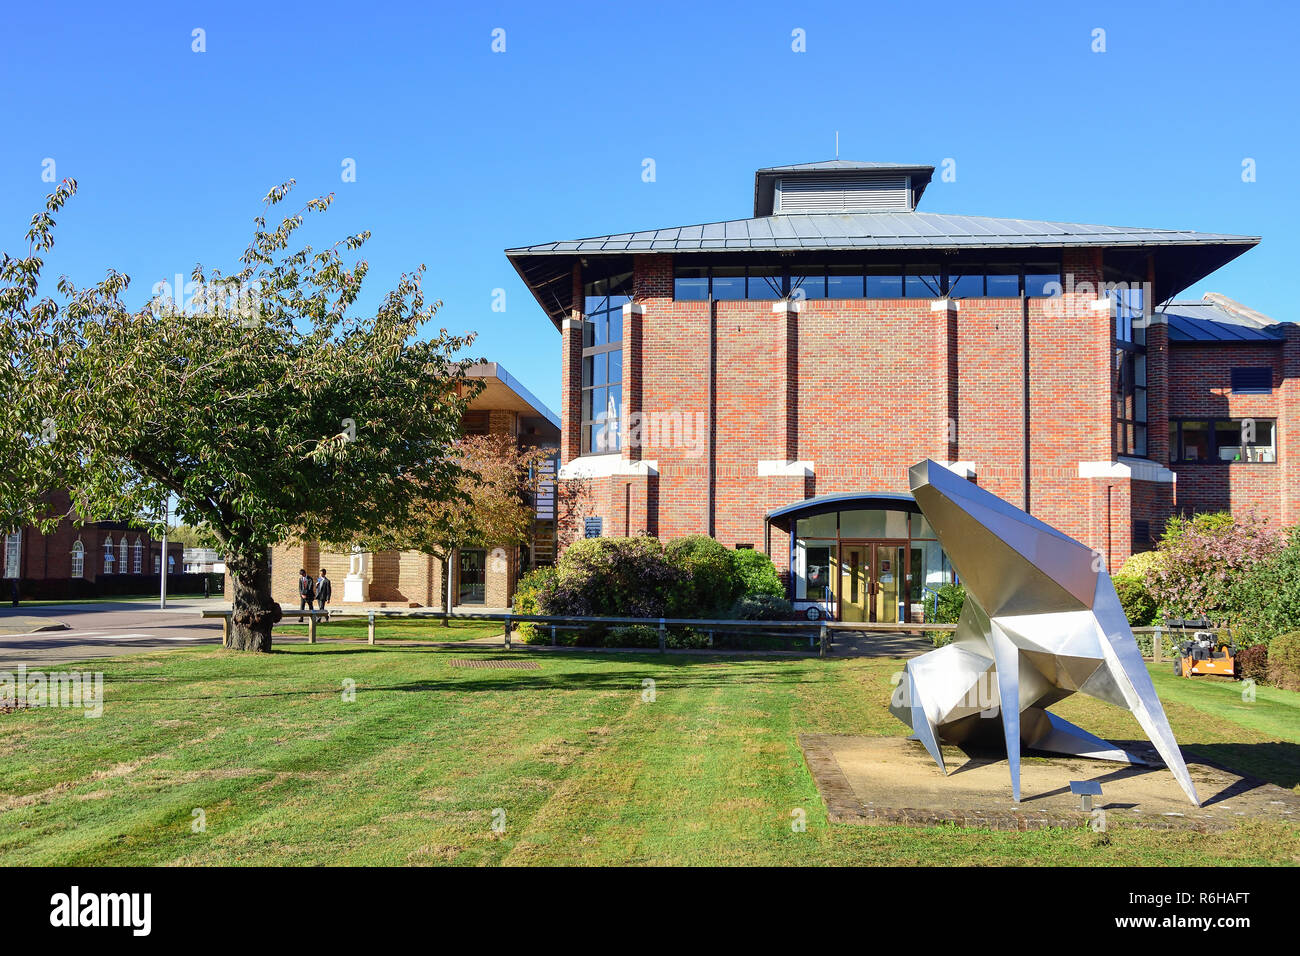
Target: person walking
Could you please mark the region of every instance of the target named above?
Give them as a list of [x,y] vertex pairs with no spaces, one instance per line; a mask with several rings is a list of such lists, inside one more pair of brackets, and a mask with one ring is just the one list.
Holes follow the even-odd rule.
[[[299,573],[300,612],[304,609],[309,611],[313,609],[313,605],[315,586],[313,581],[304,568]],[[300,613],[299,622],[301,623],[303,619]]]
[[332,595],[332,584],[327,575],[326,569],[322,568],[319,577],[315,583],[315,596],[319,610],[326,612],[325,617],[325,621],[329,620],[326,606]]

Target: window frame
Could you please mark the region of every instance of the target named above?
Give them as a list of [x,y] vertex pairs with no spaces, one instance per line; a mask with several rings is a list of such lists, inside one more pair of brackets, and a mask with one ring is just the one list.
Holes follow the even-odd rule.
[[[1272,427],[1272,442],[1270,446],[1247,446],[1243,440],[1237,445],[1242,455],[1238,460],[1224,460],[1219,458],[1218,430],[1220,425],[1235,423],[1237,434],[1241,434],[1240,423],[1252,416],[1233,417],[1221,416],[1211,417],[1189,416],[1178,416],[1169,418],[1170,432],[1169,466],[1230,466],[1235,465],[1274,466],[1278,464],[1277,456],[1279,444],[1278,422],[1276,418],[1257,417],[1252,419],[1257,423],[1269,423]],[[1188,423],[1206,425],[1207,445],[1207,455],[1205,459],[1184,459],[1182,455],[1183,449],[1183,426]],[[1272,447],[1272,460],[1267,461],[1249,460],[1246,450],[1250,447]]]
[[85,570],[85,544],[78,538],[73,544],[70,552],[71,556],[70,563],[70,578],[83,578]]
[[[633,272],[626,272],[585,282],[583,288],[582,343],[579,374],[579,422],[580,456],[621,454],[623,440],[621,424],[625,370],[623,365],[626,317],[624,308],[633,302]],[[605,445],[598,449],[594,447],[592,437],[597,427],[601,428],[602,441],[607,441],[609,435],[608,398],[610,389],[618,388],[619,401],[615,405],[613,448]],[[608,356],[618,354],[619,375],[616,381],[610,378]],[[605,355],[605,376],[597,383],[595,373],[596,359]],[[619,321],[619,337],[612,341],[608,329],[616,313]],[[605,322],[606,330],[603,341],[597,342],[596,326]],[[598,390],[604,398],[598,410],[595,405],[595,397]],[[592,300],[600,300],[600,307],[592,308]],[[589,381],[588,369],[589,363],[592,370]],[[589,326],[592,331],[588,345]]]

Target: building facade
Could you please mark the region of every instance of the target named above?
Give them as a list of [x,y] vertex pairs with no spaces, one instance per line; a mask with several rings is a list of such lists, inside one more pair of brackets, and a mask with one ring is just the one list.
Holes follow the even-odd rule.
[[836,161],[758,170],[752,218],[515,248],[506,254],[562,336],[561,477],[584,503],[560,529],[562,544],[582,535],[708,533],[729,546],[765,548],[783,573],[798,607],[843,620],[916,621],[933,589],[951,577],[943,555],[908,492],[907,467],[929,457],[1094,547],[1113,572],[1131,552],[1150,547],[1175,511],[1256,508],[1286,523],[1300,522],[1295,416],[1300,412],[1300,331],[1217,295],[1189,303],[1175,296],[1259,242],[1255,237],[936,214],[917,210],[934,167]]
[[[157,589],[162,563],[161,542],[126,522],[84,522],[77,519],[66,491],[48,496],[50,513],[64,515],[56,529],[47,535],[30,525],[4,533],[0,566],[5,582],[3,593],[7,599],[12,581],[18,580],[22,597],[59,599],[119,594],[145,594]],[[169,575],[183,572],[182,547],[179,543],[168,543]]]
[[[399,607],[443,608],[442,562],[432,555],[411,551],[387,551],[361,555],[328,551],[315,541],[282,544],[272,549],[272,597],[285,607],[298,607],[298,571],[305,568],[315,577],[323,567],[333,582],[333,605],[358,604]],[[556,494],[553,482],[542,482],[533,505],[535,516],[531,539],[526,545],[504,545],[456,550],[451,557],[449,586],[453,609],[508,609],[519,574],[530,567],[555,561]],[[497,363],[482,363],[469,368],[466,376],[483,382],[483,388],[471,402],[462,424],[466,435],[499,434],[523,446],[559,450],[561,419]]]

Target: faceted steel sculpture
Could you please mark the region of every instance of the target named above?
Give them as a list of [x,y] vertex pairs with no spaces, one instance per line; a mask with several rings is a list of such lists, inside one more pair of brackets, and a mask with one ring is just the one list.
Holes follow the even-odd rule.
[[1047,711],[1047,707],[1077,691],[1131,711],[1193,804],[1200,802],[1109,576],[1091,549],[929,459],[910,468],[911,491],[967,590],[953,642],[909,661],[890,711],[911,728],[946,774],[939,740],[956,744],[1006,742],[1014,799],[1020,801],[1020,751],[1025,748],[1134,763],[1147,763]]

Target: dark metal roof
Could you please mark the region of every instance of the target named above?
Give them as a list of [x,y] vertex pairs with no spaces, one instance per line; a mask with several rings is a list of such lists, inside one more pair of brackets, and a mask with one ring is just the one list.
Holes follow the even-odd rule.
[[1275,344],[1285,339],[1283,324],[1244,307],[1232,308],[1237,305],[1224,297],[1216,297],[1199,300],[1170,302],[1156,313],[1167,323],[1169,341],[1175,343],[1224,343]]
[[506,249],[507,256],[628,254],[638,252],[775,251],[798,250],[886,250],[1038,247],[1189,245],[1256,245],[1260,238],[1179,230],[1096,225],[915,212],[878,212],[837,215],[817,214],[791,214],[649,230]]
[[883,492],[879,493],[841,493],[821,495],[770,511],[765,516],[767,521],[782,531],[789,531],[794,521],[835,511],[876,508],[907,511],[913,513],[920,513],[920,509],[911,494]]
[[825,251],[829,252],[1002,250],[1021,255],[1032,249],[1056,250],[1079,247],[1149,249],[1156,260],[1155,301],[1165,301],[1256,245],[1260,238],[1183,230],[1125,227],[914,212],[879,212],[850,214],[788,214],[618,234],[507,249],[508,258],[557,327],[564,313],[572,306],[572,267],[586,257],[625,256],[646,253],[671,253],[679,256],[722,253],[744,254]]

